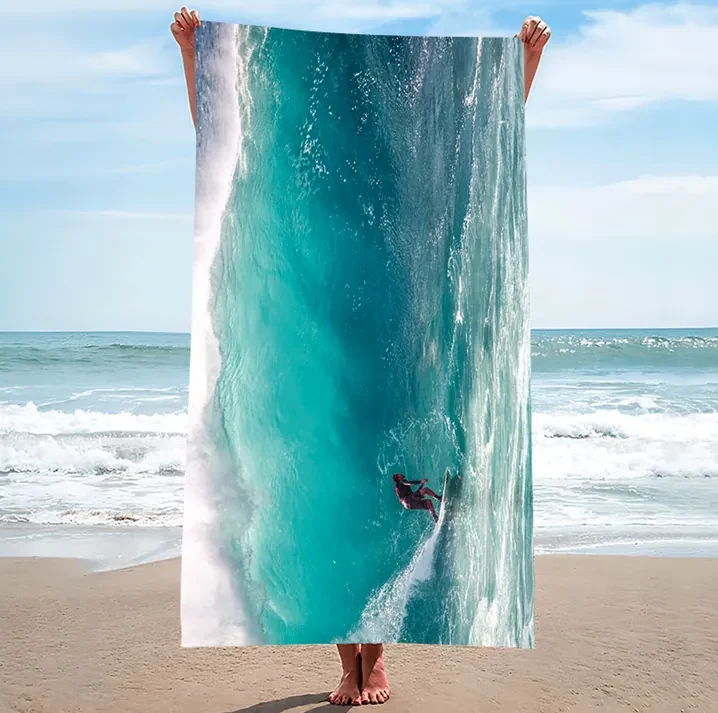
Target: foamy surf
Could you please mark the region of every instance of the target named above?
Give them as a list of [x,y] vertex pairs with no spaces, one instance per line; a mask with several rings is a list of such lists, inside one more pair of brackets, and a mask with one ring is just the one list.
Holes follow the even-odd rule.
[[187,415],[184,410],[166,414],[139,414],[124,410],[114,413],[108,413],[92,410],[76,409],[72,411],[62,411],[54,409],[42,409],[32,402],[21,404],[4,404],[0,403],[0,436],[11,434],[60,435],[81,434],[133,433],[144,434],[185,435],[187,428]]
[[534,414],[533,453],[537,483],[568,482],[629,482],[644,479],[669,478],[701,479],[718,477],[718,413],[685,413],[626,413],[613,409],[579,413],[555,412]]
[[[420,545],[408,566],[381,587],[369,600],[356,629],[350,635],[347,641],[362,643],[393,643],[400,640],[403,626],[407,615],[407,606],[417,585],[431,580],[435,573],[435,555],[436,547],[445,519],[445,509],[442,503],[438,519],[425,541]],[[416,516],[426,516],[422,510]]]
[[[189,423],[182,558],[182,646],[193,646],[249,643],[244,611],[236,596],[231,575],[218,540],[217,514],[221,498],[214,486],[218,467],[211,429],[217,427],[217,420],[212,415],[214,390],[221,366],[221,358],[212,315],[212,268],[220,243],[227,205],[232,193],[235,173],[242,164],[241,155],[248,132],[247,126],[249,105],[246,28],[230,25],[204,23],[196,34],[198,83],[197,112],[198,126],[193,304],[190,376]],[[204,51],[211,40],[211,51]],[[201,82],[203,73],[208,79]]]

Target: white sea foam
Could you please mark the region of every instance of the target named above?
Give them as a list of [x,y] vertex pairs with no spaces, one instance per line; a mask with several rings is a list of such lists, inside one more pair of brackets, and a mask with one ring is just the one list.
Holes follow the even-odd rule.
[[42,524],[110,524],[179,525],[182,500],[182,474],[185,462],[186,413],[142,415],[125,412],[115,414],[79,410],[69,413],[54,410],[44,411],[31,404],[0,406],[0,479],[2,494],[0,501],[0,522],[26,522]]
[[628,481],[641,478],[681,477],[686,478],[718,477],[718,413],[701,413],[685,415],[666,413],[625,414],[615,410],[601,410],[590,414],[576,413],[536,413],[533,417],[533,469],[535,482],[566,481]]
[[417,584],[427,581],[433,576],[435,564],[435,549],[444,521],[444,508],[441,508],[438,522],[427,539],[417,550],[408,566],[378,589],[368,602],[362,614],[357,630],[350,635],[350,640],[360,642],[378,642],[387,643],[399,641],[406,616],[408,602]]
[[99,475],[122,474],[129,476],[135,474],[164,474],[183,471],[185,460],[185,440],[183,436],[150,435],[138,434],[117,436],[100,434],[84,435],[38,435],[22,433],[0,436],[0,472],[19,474],[38,474],[53,473]]
[[211,268],[219,249],[223,223],[237,173],[246,170],[242,149],[247,138],[251,99],[249,92],[250,27],[212,24],[205,27],[215,36],[211,44],[198,41],[198,65],[205,74],[199,100],[206,102],[198,106],[198,137],[195,236],[188,442],[184,521],[182,583],[182,645],[194,646],[250,643],[243,607],[237,598],[230,573],[221,555],[216,519],[220,496],[213,488],[218,457],[212,441],[210,406],[221,366],[219,347],[211,312]]
[[13,513],[0,513],[0,523],[9,524],[26,523],[40,525],[67,525],[96,526],[100,525],[136,527],[181,527],[182,521],[181,498],[179,503],[176,507],[155,509],[146,508],[140,511],[135,508],[102,508],[92,507],[71,509],[55,508],[39,509],[21,514]]
[[167,414],[137,414],[128,412],[108,413],[90,410],[77,410],[70,412],[55,410],[40,410],[33,402],[22,405],[0,404],[0,436],[13,433],[44,434],[49,435],[114,432],[137,433],[174,434],[185,435],[187,428],[187,413],[183,411]]

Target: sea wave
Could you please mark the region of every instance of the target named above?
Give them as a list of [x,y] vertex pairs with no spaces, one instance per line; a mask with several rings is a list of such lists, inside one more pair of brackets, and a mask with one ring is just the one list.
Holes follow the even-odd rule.
[[111,476],[115,474],[135,475],[144,473],[163,475],[182,474],[185,466],[185,450],[186,412],[147,415],[124,412],[118,414],[78,410],[69,413],[55,410],[42,410],[32,403],[22,405],[0,405],[0,473],[10,476],[26,473],[57,473]]
[[189,346],[174,345],[131,344],[119,342],[106,344],[61,346],[49,340],[47,346],[16,344],[4,345],[0,353],[0,371],[58,366],[83,367],[95,364],[104,366],[121,364],[125,361],[134,365],[161,362],[165,364],[179,360],[189,364],[190,351]]
[[87,436],[14,434],[0,437],[0,472],[8,476],[26,473],[38,473],[93,474],[107,476],[118,474],[138,474],[145,473],[172,475],[183,473],[185,461],[185,439],[181,436],[131,436],[95,434]]
[[534,477],[537,482],[557,480],[631,480],[639,478],[718,478],[718,413],[675,414],[667,413],[625,414],[614,409],[589,413],[535,413],[533,417],[533,437]]
[[127,510],[107,508],[101,509],[94,508],[82,509],[65,509],[54,511],[50,509],[40,509],[22,513],[0,512],[0,524],[68,525],[95,526],[102,525],[136,527],[182,527],[182,513],[181,508],[175,507],[154,510]]
[[670,330],[662,334],[656,333],[630,334],[623,332],[569,333],[536,331],[532,335],[532,355],[534,372],[580,369],[599,366],[603,369],[610,367],[631,370],[669,367],[678,369],[697,368],[714,369],[718,359],[718,333],[714,330],[700,330],[704,334],[690,333],[684,330]]
[[6,404],[0,405],[0,437],[12,433],[40,434],[45,435],[118,433],[131,434],[136,433],[174,435],[185,435],[187,428],[187,414],[184,410],[166,414],[137,414],[126,411],[113,413],[77,409],[71,412],[56,410],[43,410],[34,403],[30,402],[22,405]]

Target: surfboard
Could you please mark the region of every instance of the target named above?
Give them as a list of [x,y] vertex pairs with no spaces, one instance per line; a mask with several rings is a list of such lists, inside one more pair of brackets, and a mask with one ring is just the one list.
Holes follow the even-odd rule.
[[459,474],[452,475],[450,470],[447,468],[445,475],[442,493],[441,509],[448,508],[447,515],[449,515],[452,508],[458,503],[461,488],[462,480]]
[[442,508],[445,501],[446,494],[448,491],[448,487],[449,481],[451,477],[451,472],[447,467],[445,474],[442,491],[441,493],[442,497]]

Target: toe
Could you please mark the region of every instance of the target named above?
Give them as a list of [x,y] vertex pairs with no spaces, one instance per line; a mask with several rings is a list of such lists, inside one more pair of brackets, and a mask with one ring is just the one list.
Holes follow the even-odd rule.
[[361,694],[360,701],[361,704],[368,704],[370,703],[368,691],[367,693],[366,691]]

